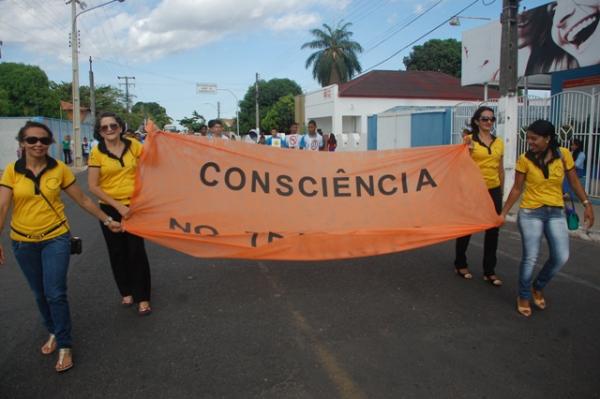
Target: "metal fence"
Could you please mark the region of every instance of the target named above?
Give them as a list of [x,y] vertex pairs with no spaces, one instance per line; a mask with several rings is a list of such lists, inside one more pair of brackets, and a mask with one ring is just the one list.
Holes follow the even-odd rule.
[[[546,98],[536,97],[520,97],[518,108],[518,124],[519,128],[517,146],[517,156],[527,151],[526,134],[526,129],[534,120],[543,119],[551,121],[556,128],[559,141],[563,147],[569,148],[574,139],[581,140],[586,156],[586,176],[584,180],[586,190],[591,196],[600,197],[600,93],[590,93],[575,91],[566,91]],[[478,107],[484,105],[497,111],[497,99],[479,103],[460,103],[453,108],[452,143],[462,143],[462,129],[470,123],[470,118]]]

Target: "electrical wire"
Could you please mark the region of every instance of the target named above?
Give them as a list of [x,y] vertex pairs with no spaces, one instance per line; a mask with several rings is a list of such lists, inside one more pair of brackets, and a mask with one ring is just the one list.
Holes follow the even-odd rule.
[[445,0],[439,0],[427,9],[422,12],[405,24],[382,40],[377,43],[364,52],[367,53],[373,50],[385,42],[389,40],[398,33],[415,22],[420,18],[425,15],[438,5]]
[[475,0],[465,7],[456,13],[452,14],[452,16],[446,19],[442,22],[427,32],[395,52],[391,55],[385,59],[370,67],[362,71],[357,77],[363,75],[393,58],[400,53],[405,50],[409,48],[438,29],[443,26],[450,21],[453,17],[462,13],[476,4],[481,0]]

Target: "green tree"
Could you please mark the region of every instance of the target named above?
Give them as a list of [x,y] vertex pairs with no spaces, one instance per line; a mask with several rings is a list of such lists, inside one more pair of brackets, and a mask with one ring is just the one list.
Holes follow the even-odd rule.
[[[262,121],[266,116],[271,108],[278,102],[280,98],[289,95],[294,96],[302,93],[302,89],[297,83],[292,80],[283,78],[285,79],[272,79],[268,81],[259,80],[259,114],[261,117],[261,127],[263,123]],[[256,116],[255,105],[255,85],[250,85],[244,97],[240,103],[240,110],[239,114],[240,124],[240,132],[243,134],[255,127],[255,120]]]
[[2,116],[29,116],[55,114],[59,112],[58,107],[53,108],[53,104],[50,89],[50,83],[46,74],[43,70],[36,66],[14,63],[0,63],[0,90],[5,91],[4,98],[8,100],[8,109],[4,109]]
[[333,30],[328,24],[323,24],[323,30],[319,29],[312,29],[310,32],[316,39],[302,45],[302,49],[309,48],[318,50],[310,55],[306,62],[306,68],[313,66],[312,75],[323,87],[331,84],[347,82],[357,73],[361,72],[362,68],[358,60],[357,55],[363,51],[361,45],[357,42],[351,40],[353,33],[347,30],[352,24],[347,22],[343,25],[338,24]]
[[436,71],[446,73],[457,77],[461,77],[461,42],[454,39],[431,39],[422,45],[414,46],[409,56],[403,58],[403,62],[407,70],[428,71]]
[[294,96],[290,94],[282,97],[270,108],[263,120],[262,124],[265,129],[268,130],[275,128],[279,131],[284,131],[294,122],[295,106]]
[[198,132],[201,126],[206,123],[206,119],[196,111],[194,110],[191,117],[185,117],[177,121],[183,126],[186,127],[189,131]]
[[[96,110],[97,114],[104,112],[114,112],[120,115],[124,115],[126,111],[125,108],[125,95],[121,89],[108,85],[102,85],[95,88],[96,106]],[[57,108],[60,100],[68,102],[72,102],[72,84],[69,82],[63,82],[59,83],[51,82],[50,86],[53,98],[56,103]],[[84,107],[90,107],[90,88],[87,86],[80,86],[80,104]]]
[[132,119],[131,122],[131,126],[136,128],[142,124],[146,118],[152,119],[152,120],[159,128],[163,128],[167,124],[171,123],[172,119],[166,114],[166,109],[156,102],[138,102],[132,107],[131,114]]
[[3,89],[0,88],[0,115],[8,115],[10,110],[10,103],[7,91]]

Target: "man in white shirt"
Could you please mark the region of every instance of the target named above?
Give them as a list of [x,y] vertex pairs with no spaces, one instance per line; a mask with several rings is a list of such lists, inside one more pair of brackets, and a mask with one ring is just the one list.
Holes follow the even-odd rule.
[[321,151],[325,149],[323,137],[317,133],[317,123],[313,120],[308,121],[308,134],[304,135],[300,137],[299,142],[298,148],[302,150]]
[[219,119],[213,119],[208,122],[208,126],[210,133],[210,137],[228,140],[230,138],[223,134],[223,125],[221,120]]

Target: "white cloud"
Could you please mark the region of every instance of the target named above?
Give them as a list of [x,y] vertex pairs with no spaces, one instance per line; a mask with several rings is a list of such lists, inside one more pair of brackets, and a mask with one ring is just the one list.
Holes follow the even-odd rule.
[[[315,9],[321,7],[337,9],[346,7],[351,0],[158,0],[151,9],[147,2],[144,7],[127,7],[117,3],[109,7],[91,11],[77,19],[82,31],[81,54],[95,54],[104,58],[118,58],[126,54],[128,58],[152,60],[185,50],[199,47],[219,40],[226,36],[246,33],[250,29],[266,29],[277,31],[304,29],[318,24],[321,20]],[[32,7],[20,0],[4,0],[2,4],[3,11],[0,15],[0,36],[6,42],[15,42],[32,52],[52,55],[65,62],[70,59],[70,50],[67,45],[67,37],[70,30],[70,9],[61,1],[48,1],[36,2],[40,7]],[[88,7],[96,5],[95,1],[89,0]]]
[[300,13],[296,14],[289,14],[279,18],[268,18],[266,26],[273,30],[278,31],[298,29],[304,29],[308,27],[313,26],[320,22],[320,18],[318,15],[311,13]]

